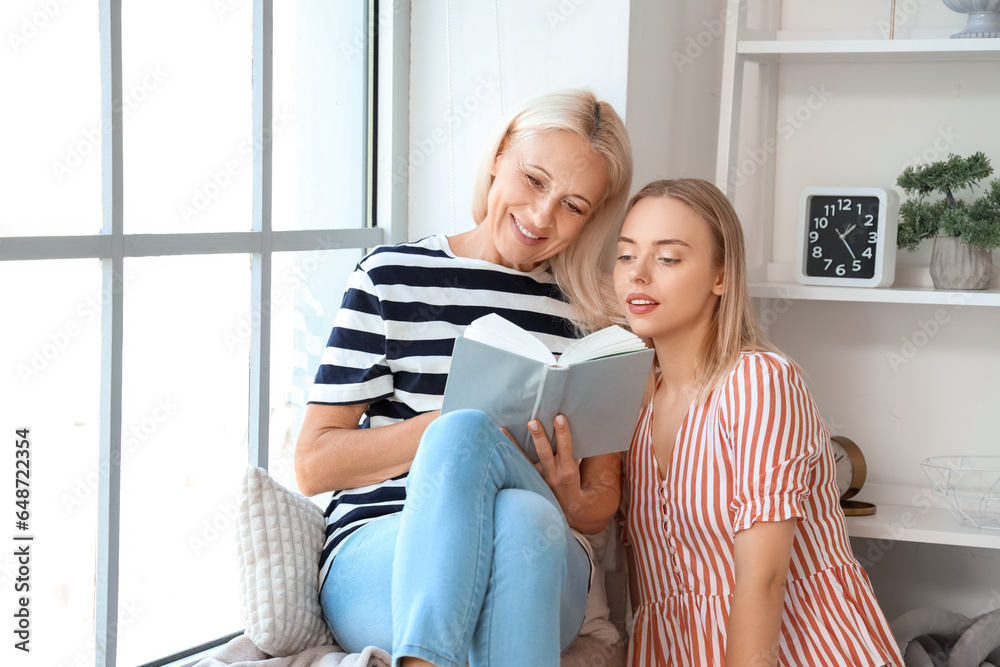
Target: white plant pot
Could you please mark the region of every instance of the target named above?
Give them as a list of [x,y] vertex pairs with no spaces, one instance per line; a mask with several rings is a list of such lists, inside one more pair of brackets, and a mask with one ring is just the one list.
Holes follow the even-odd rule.
[[991,38],[1000,37],[1000,0],[943,0],[944,4],[950,9],[957,12],[970,14],[965,28],[962,32],[954,34],[951,38]]
[[959,290],[984,290],[989,288],[991,282],[993,266],[992,251],[970,247],[961,242],[960,237],[939,236],[934,238],[930,268],[931,278],[936,289]]

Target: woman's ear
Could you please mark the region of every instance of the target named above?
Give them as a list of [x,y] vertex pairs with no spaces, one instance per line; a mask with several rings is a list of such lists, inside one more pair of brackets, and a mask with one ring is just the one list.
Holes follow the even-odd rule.
[[717,279],[715,284],[713,285],[712,292],[717,295],[721,295],[725,292],[724,281],[724,270],[720,269],[717,275]]
[[497,173],[499,160],[504,153],[506,146],[506,138],[499,147],[492,163],[490,173],[495,178]]

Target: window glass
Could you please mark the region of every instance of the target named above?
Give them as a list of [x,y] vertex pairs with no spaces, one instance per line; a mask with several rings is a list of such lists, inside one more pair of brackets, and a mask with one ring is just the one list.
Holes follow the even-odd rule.
[[125,259],[122,434],[120,603],[141,610],[131,624],[118,632],[119,665],[140,664],[222,636],[242,628],[235,547],[235,518],[241,481],[248,462],[248,347],[231,347],[226,341],[250,315],[250,260],[248,255],[195,256]]
[[0,8],[0,25],[4,25],[4,44],[0,51],[0,90],[6,91],[0,109],[0,127],[4,127],[3,158],[0,162],[0,236],[32,236],[98,233],[101,227],[101,137],[99,15],[93,2],[39,2],[35,0],[5,0]]
[[[8,640],[0,649],[0,664],[21,664],[29,656],[32,665],[94,665],[94,611],[98,473],[101,312],[101,274],[98,259],[62,261],[0,262],[0,286],[16,285],[17,289],[0,289],[0,312],[4,313],[3,344],[0,348],[0,425],[4,442],[6,477],[0,485],[5,503],[5,547],[0,554],[0,587],[3,591]],[[15,603],[22,594],[29,598],[30,654],[15,649],[14,621]],[[15,483],[15,432],[28,428],[27,478]],[[14,551],[23,545],[30,553],[26,581],[24,577]],[[28,512],[23,530],[15,523],[15,510]],[[19,488],[27,504],[16,508],[12,501]],[[15,542],[13,536],[34,538]]]
[[299,0],[298,2],[274,3],[273,189],[272,225],[275,230],[364,227],[366,223],[366,194],[365,119],[367,104],[365,91],[364,12],[366,2],[332,3],[325,0]]
[[[288,488],[297,490],[293,469],[293,452],[311,386],[343,295],[347,279],[363,255],[361,249],[345,249],[290,253],[275,253],[273,261],[272,304],[271,392],[271,415],[269,439],[269,470],[272,476]],[[248,336],[238,339],[249,350]],[[316,501],[325,508],[325,498],[316,497]],[[249,326],[243,326],[240,333],[249,332]]]
[[[110,380],[122,384],[121,499],[119,556],[117,626],[110,630],[120,665],[143,664],[242,628],[234,546],[236,505],[248,458],[249,336],[254,312],[273,308],[269,451],[273,476],[295,490],[292,455],[308,392],[347,280],[363,249],[274,254],[271,303],[251,305],[250,256],[235,254],[125,258],[124,275],[123,377]],[[30,522],[34,570],[32,654],[39,664],[90,667],[95,663],[95,598],[103,298],[100,259],[0,263],[0,305],[6,321],[0,401],[9,408],[0,420],[9,437],[27,426],[32,451]],[[246,231],[252,224],[252,1],[122,0],[122,95],[125,234]],[[0,120],[15,131],[5,141],[7,160],[0,161],[0,236],[94,234],[101,230],[102,200],[100,29],[97,4],[11,0],[0,12],[9,28],[7,49],[0,49],[0,85],[15,93],[0,108]],[[366,224],[364,8],[366,4],[301,0],[274,6],[273,166],[273,218],[275,229],[357,228]],[[11,585],[16,560],[11,550],[0,558],[0,585]],[[0,664],[16,663],[21,656],[9,643],[0,650]],[[317,230],[317,248],[339,245]],[[2,486],[15,493],[11,477]]]
[[251,2],[206,2],[202,0],[122,0],[122,65],[123,115],[129,113],[123,124],[124,180],[124,229],[126,233],[210,232],[250,230],[252,222],[251,53],[252,37]]

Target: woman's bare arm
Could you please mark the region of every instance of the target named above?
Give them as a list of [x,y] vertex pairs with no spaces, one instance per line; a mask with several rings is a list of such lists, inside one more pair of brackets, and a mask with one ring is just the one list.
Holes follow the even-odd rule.
[[786,582],[797,523],[797,518],[778,522],[759,522],[736,534],[734,542],[735,585],[727,632],[726,663],[732,667],[777,665],[777,660]]
[[299,490],[305,495],[310,496],[329,491],[356,488],[378,483],[409,471],[422,434],[431,421],[439,415],[439,411],[430,412],[392,425],[360,430],[356,427],[369,404],[337,405],[308,404],[295,449],[294,464]]

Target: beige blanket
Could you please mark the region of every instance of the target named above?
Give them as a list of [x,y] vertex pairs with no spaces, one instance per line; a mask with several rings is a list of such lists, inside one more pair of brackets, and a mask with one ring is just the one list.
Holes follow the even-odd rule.
[[[214,654],[196,663],[195,667],[390,667],[392,656],[380,649],[370,646],[359,654],[348,654],[339,652],[338,647],[330,645],[312,648],[292,656],[281,658],[273,658],[260,651],[247,636],[242,635],[233,639]],[[562,656],[561,667],[621,667],[625,662],[625,645],[623,641],[612,645],[592,637],[578,637]]]
[[380,648],[368,647],[359,654],[341,653],[339,647],[331,645],[315,647],[288,657],[271,657],[264,653],[245,635],[240,635],[229,642],[212,655],[199,661],[194,667],[389,667],[391,663],[391,656]]

